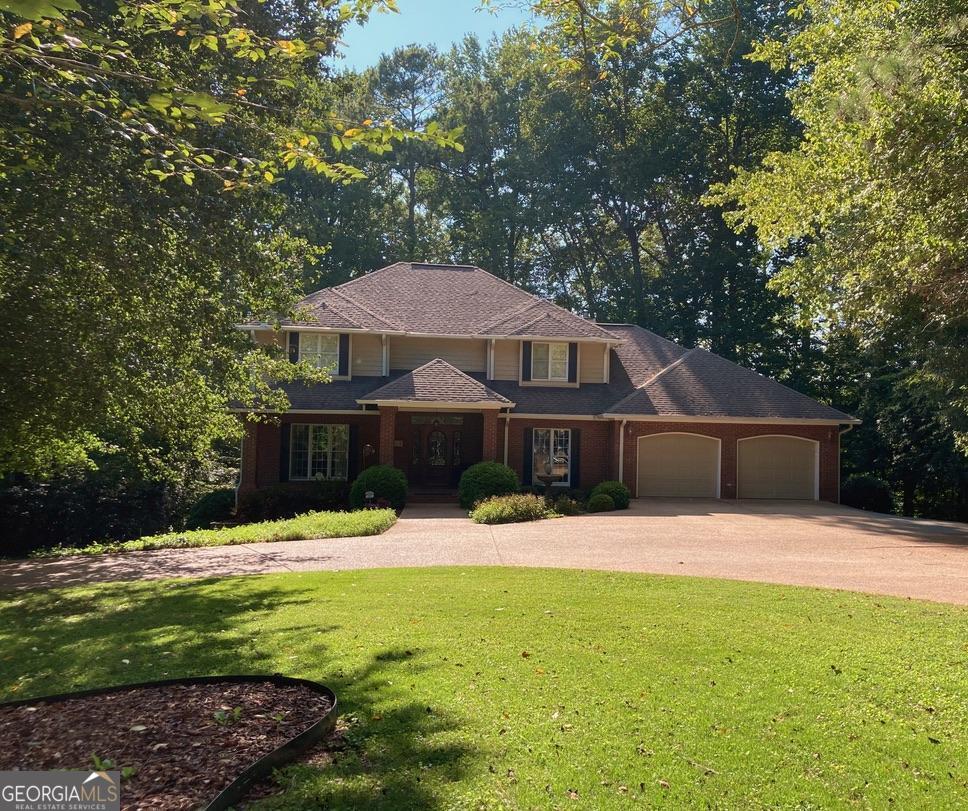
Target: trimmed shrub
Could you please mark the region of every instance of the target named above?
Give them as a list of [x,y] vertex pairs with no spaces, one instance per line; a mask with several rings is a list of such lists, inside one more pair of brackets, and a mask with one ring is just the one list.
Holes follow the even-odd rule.
[[845,505],[865,510],[884,513],[893,513],[893,495],[889,484],[884,480],[869,474],[856,474],[849,477],[841,487],[841,502]]
[[375,465],[367,468],[361,472],[350,488],[349,500],[350,506],[354,509],[360,509],[366,506],[365,492],[372,491],[374,495],[373,500],[374,504],[387,503],[398,512],[402,511],[406,503],[408,487],[408,481],[403,471],[390,465]]
[[589,513],[595,513],[615,510],[616,506],[615,502],[611,496],[605,493],[594,493],[590,497],[587,503],[586,508]]
[[582,513],[580,502],[564,494],[557,496],[554,502],[554,511],[560,515],[565,516],[574,516]]
[[479,524],[499,524],[532,521],[548,517],[551,514],[543,498],[532,494],[511,494],[491,497],[478,503],[476,507],[469,513],[470,518]]
[[186,528],[190,530],[210,527],[212,523],[228,521],[232,518],[235,508],[235,490],[231,487],[210,492],[201,497],[190,509],[186,522]]
[[510,467],[497,462],[483,462],[470,466],[461,476],[458,487],[459,503],[465,509],[471,509],[477,503],[494,496],[500,496],[517,493],[520,487],[517,475]]
[[618,481],[606,481],[599,484],[591,491],[590,498],[593,498],[595,495],[602,494],[609,496],[614,503],[614,509],[627,509],[630,504],[631,495],[629,489],[622,483]]

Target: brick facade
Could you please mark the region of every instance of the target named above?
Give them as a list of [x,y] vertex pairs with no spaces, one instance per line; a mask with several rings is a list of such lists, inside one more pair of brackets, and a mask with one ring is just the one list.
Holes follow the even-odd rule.
[[489,409],[483,412],[482,461],[496,461],[499,459],[498,450],[498,412],[493,409]]
[[529,428],[564,428],[579,432],[577,447],[580,461],[579,488],[588,489],[601,482],[610,478],[612,469],[609,452],[612,428],[612,422],[605,420],[546,419],[515,418],[503,421],[509,424],[507,442],[508,456],[507,463],[523,480],[525,463],[530,464],[530,454],[525,455],[524,442],[525,430]]
[[635,496],[636,490],[638,438],[659,433],[678,432],[697,434],[718,438],[721,442],[721,467],[720,474],[721,498],[737,498],[737,441],[743,438],[766,435],[786,435],[815,440],[820,443],[819,464],[819,495],[821,500],[837,503],[839,499],[839,428],[835,425],[814,425],[672,422],[666,423],[629,421],[625,428],[624,463],[624,482]]
[[[377,413],[369,414],[359,414],[288,414],[274,422],[246,423],[241,466],[240,493],[280,484],[282,426],[297,423],[320,424],[340,424],[357,426],[358,438],[357,447],[349,451],[358,455],[351,462],[351,467],[360,470],[376,462],[379,451],[379,421]],[[304,482],[293,482],[293,486],[300,486]]]
[[393,406],[381,406],[379,410],[379,463],[392,465],[394,461],[394,441],[396,433],[395,425],[398,408]]
[[[737,441],[746,437],[781,434],[819,441],[819,493],[821,501],[839,501],[839,430],[837,425],[813,425],[670,422],[666,423],[629,421],[625,427],[624,458],[624,481],[634,495],[636,490],[638,438],[663,432],[685,432],[718,438],[721,442],[721,497],[735,499],[737,484]],[[620,422],[611,420],[537,419],[498,416],[493,409],[474,416],[483,421],[481,459],[503,461],[506,442],[508,464],[522,477],[528,458],[523,447],[525,428],[568,428],[579,432],[580,475],[579,488],[588,489],[601,481],[619,478]],[[281,424],[301,423],[344,424],[357,426],[358,444],[352,451],[360,456],[350,466],[358,470],[377,462],[405,466],[395,457],[394,444],[397,434],[398,408],[386,406],[378,412],[347,414],[284,415]],[[246,422],[242,453],[240,493],[280,483],[281,426],[279,422],[252,423]],[[473,442],[467,449],[475,455]]]

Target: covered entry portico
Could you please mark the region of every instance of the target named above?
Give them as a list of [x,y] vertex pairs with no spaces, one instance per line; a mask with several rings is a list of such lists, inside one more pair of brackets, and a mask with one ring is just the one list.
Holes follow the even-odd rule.
[[394,380],[358,401],[363,408],[378,410],[380,425],[379,458],[380,464],[390,464],[406,471],[412,487],[450,489],[455,487],[463,470],[480,461],[498,460],[498,415],[515,404],[442,359],[436,359]]

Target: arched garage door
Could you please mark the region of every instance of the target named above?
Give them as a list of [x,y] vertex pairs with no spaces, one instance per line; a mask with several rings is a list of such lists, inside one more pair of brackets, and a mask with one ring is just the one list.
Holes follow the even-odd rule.
[[719,498],[720,464],[720,442],[717,438],[685,433],[662,433],[638,438],[637,480],[637,496],[642,497],[690,497]]
[[772,435],[740,439],[737,446],[738,466],[738,498],[745,498],[814,500],[818,498],[818,445],[816,441],[790,436]]

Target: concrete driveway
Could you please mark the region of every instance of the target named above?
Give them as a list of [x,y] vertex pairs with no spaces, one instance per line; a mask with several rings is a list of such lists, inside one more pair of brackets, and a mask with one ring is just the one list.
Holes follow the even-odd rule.
[[532,523],[489,527],[473,524],[455,506],[417,505],[406,509],[397,524],[382,536],[134,553],[0,564],[0,590],[49,587],[124,580],[170,577],[202,577],[287,571],[445,565],[494,565],[573,568],[688,575],[836,588],[964,604],[968,604],[968,526],[953,523],[904,519],[824,504],[796,502],[677,500],[638,500],[626,511]]

